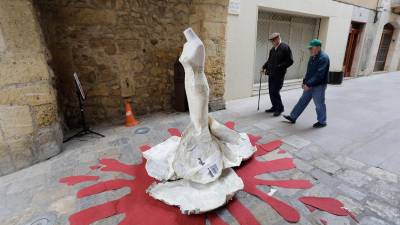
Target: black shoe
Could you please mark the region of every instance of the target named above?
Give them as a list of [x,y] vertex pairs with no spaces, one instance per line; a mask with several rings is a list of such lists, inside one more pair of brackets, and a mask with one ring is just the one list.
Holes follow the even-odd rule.
[[316,128],[322,128],[327,126],[326,122],[325,124],[318,122],[314,124],[313,127]]
[[275,111],[273,114],[274,117],[277,117],[281,115],[283,111]]
[[283,115],[283,117],[291,123],[294,124],[296,123],[296,120],[292,118],[288,115]]
[[274,108],[270,108],[270,109],[264,111],[267,113],[274,113],[275,111],[275,109]]

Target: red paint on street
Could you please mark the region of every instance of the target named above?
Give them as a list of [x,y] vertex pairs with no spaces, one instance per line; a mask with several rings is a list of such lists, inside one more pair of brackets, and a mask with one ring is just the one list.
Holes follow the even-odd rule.
[[225,126],[233,130],[234,130],[235,126],[235,123],[233,121],[229,121],[225,123]]
[[248,135],[249,139],[252,145],[255,146],[256,146],[256,143],[262,138],[260,136],[256,136],[249,134]]
[[287,152],[284,150],[280,150],[279,149],[278,154],[285,154]]
[[262,180],[255,178],[255,176],[267,173],[289,170],[295,168],[293,161],[293,159],[287,158],[274,160],[265,162],[261,162],[256,159],[256,155],[260,155],[265,151],[261,148],[257,148],[255,155],[247,161],[243,163],[243,165],[236,170],[237,174],[241,177],[244,183],[244,191],[245,191],[258,197],[269,205],[288,222],[298,222],[300,218],[300,214],[293,207],[282,201],[274,197],[270,196],[259,190],[256,186],[258,185],[262,185]]
[[66,177],[59,180],[60,183],[64,183],[70,186],[72,186],[81,183],[91,181],[96,181],[100,178],[97,176],[69,176],[71,177]]
[[147,145],[143,145],[139,148],[141,152],[144,152],[152,148],[150,147],[152,146]]
[[264,185],[271,186],[282,187],[292,189],[308,189],[312,187],[313,186],[311,182],[306,180],[259,180],[259,185]]
[[136,177],[132,180],[124,179],[119,179],[108,181],[100,182],[82,189],[77,194],[77,198],[83,198],[107,191],[120,189],[126,187],[130,189],[130,193],[118,199],[80,211],[72,215],[69,219],[71,225],[88,225],[100,220],[119,214],[124,214],[124,218],[118,225],[130,225],[134,224],[149,225],[157,225],[161,224],[170,225],[181,225],[186,224],[203,225],[205,220],[205,215],[193,216],[182,215],[178,208],[169,206],[151,197],[146,193],[146,189],[154,182],[154,179],[148,176],[145,167],[145,161],[138,165],[127,165],[113,159],[104,159],[99,162],[104,166],[101,171],[119,172]]
[[176,128],[169,128],[168,131],[171,136],[174,136],[181,137],[182,135],[180,130]]
[[329,213],[334,215],[341,216],[349,216],[357,222],[359,221],[356,218],[351,212],[344,208],[344,204],[338,200],[333,198],[313,197],[302,197],[298,199],[304,204],[312,207]]
[[275,150],[279,148],[282,145],[282,141],[278,140],[277,140],[275,141],[274,141],[264,144],[257,145],[257,150],[258,150],[254,155],[254,157],[259,157],[257,156],[265,155],[265,154]]
[[260,225],[254,216],[250,211],[250,210],[243,205],[238,199],[234,198],[226,207],[229,212],[233,215],[239,224],[254,225]]
[[[170,206],[149,196],[146,192],[147,188],[156,181],[153,178],[149,177],[145,168],[145,159],[140,165],[130,165],[124,164],[114,159],[101,159],[99,165],[91,166],[103,172],[117,172],[132,176],[135,179],[117,179],[98,182],[83,188],[76,193],[78,198],[84,198],[109,191],[127,188],[130,190],[128,194],[118,199],[85,209],[74,214],[70,218],[70,225],[88,225],[106,218],[121,214],[125,215],[119,225],[129,225],[133,224],[144,225],[184,225],[189,224],[191,225],[204,224],[207,217],[213,225],[227,225],[227,223],[223,220],[214,212],[201,215],[183,215],[177,207]],[[237,173],[242,179],[244,183],[244,191],[257,197],[268,204],[288,222],[299,222],[300,216],[297,210],[288,204],[257,189],[256,185],[261,185],[276,186],[285,188],[306,189],[312,186],[311,182],[304,180],[263,180],[255,178],[258,175],[288,170],[295,168],[292,158],[286,158],[263,162],[257,160],[256,156],[267,154],[272,151],[279,148],[282,143],[281,141],[274,141],[269,143],[257,145],[257,142],[262,138],[258,136],[248,135],[253,146],[257,146],[257,150],[253,157],[243,163],[241,167],[235,169]],[[317,208],[326,211],[332,211],[338,215],[353,215],[342,208],[343,204],[324,198],[306,197],[300,199],[311,211]],[[239,200],[235,199],[227,204],[226,208],[240,224],[256,225],[260,224],[249,210]],[[68,177],[60,180],[60,182],[71,185],[87,181],[97,181],[100,177],[90,176],[77,176],[75,177]],[[180,137],[181,133],[177,128],[172,128],[168,130],[171,135]],[[152,147],[144,145],[139,148],[142,152],[150,149]],[[233,130],[234,122],[229,122],[225,125]]]
[[94,166],[90,166],[91,171],[92,170],[96,170],[102,167],[100,166],[102,165],[92,165]]

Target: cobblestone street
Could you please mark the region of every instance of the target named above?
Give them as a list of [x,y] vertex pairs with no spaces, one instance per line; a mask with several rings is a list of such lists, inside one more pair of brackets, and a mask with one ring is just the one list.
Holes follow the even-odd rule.
[[[330,225],[340,225],[357,224],[349,217],[339,217],[317,210],[311,213],[297,198],[305,196],[333,197],[343,202],[346,208],[355,214],[361,225],[400,225],[400,153],[399,149],[400,107],[398,100],[400,93],[400,72],[346,80],[342,86],[329,86],[327,91],[328,127],[317,131],[311,127],[316,118],[312,103],[295,125],[284,123],[282,118],[275,118],[263,112],[268,107],[267,96],[262,96],[262,111],[256,112],[257,97],[228,102],[226,110],[215,112],[211,115],[221,122],[234,121],[238,131],[261,136],[260,143],[280,139],[284,142],[280,149],[285,150],[284,154],[269,153],[258,160],[268,160],[286,157],[293,157],[297,168],[286,171],[262,175],[261,179],[309,179],[315,186],[307,190],[277,188],[273,195],[296,208],[301,213],[301,221],[297,224],[322,224],[320,218],[324,219]],[[127,164],[137,164],[142,161],[139,147],[146,144],[153,146],[169,137],[168,128],[176,128],[183,130],[189,121],[188,114],[180,113],[165,114],[159,113],[140,118],[141,124],[132,128],[121,126],[103,126],[93,128],[107,137],[105,138],[86,137],[66,143],[63,147],[63,153],[42,163],[0,178],[0,225],[20,225],[31,224],[41,218],[47,218],[50,224],[67,224],[70,215],[81,210],[116,199],[128,193],[128,188],[106,192],[89,197],[79,199],[75,196],[78,190],[93,183],[91,182],[70,186],[59,183],[60,178],[76,175],[99,175],[101,181],[122,178],[131,179],[131,177],[117,173],[91,170],[90,166],[98,165],[98,159],[113,158]],[[253,214],[262,225],[281,225],[288,224],[268,205],[257,198],[245,192],[238,192],[238,198]],[[283,93],[286,113],[290,111],[300,95],[302,90],[292,90]],[[238,224],[226,209],[221,209],[217,212],[229,224]],[[124,215],[118,215],[94,224],[118,224]],[[148,134],[135,134],[136,129],[143,127],[151,128]],[[272,187],[258,186],[264,192],[269,193]]]

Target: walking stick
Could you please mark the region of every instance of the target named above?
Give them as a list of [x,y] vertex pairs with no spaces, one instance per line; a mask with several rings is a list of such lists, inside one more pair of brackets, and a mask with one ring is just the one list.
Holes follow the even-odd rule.
[[259,86],[259,91],[258,102],[258,106],[257,110],[258,112],[260,108],[260,104],[261,92],[261,86],[263,71],[260,71],[260,75]]

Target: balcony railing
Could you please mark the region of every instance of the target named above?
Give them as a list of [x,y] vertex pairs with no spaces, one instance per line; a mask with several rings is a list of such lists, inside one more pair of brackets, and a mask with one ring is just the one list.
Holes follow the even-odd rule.
[[394,13],[400,14],[400,0],[392,0],[391,2],[391,6]]

